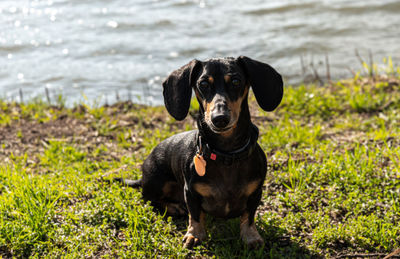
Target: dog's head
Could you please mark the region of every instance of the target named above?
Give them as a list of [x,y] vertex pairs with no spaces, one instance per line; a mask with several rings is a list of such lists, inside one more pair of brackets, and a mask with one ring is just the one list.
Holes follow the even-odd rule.
[[210,59],[204,62],[194,60],[179,69],[172,72],[163,83],[163,92],[165,105],[169,113],[177,120],[183,120],[187,115],[189,109],[192,92],[193,89],[204,113],[204,120],[212,131],[219,133],[227,131],[236,126],[241,111],[242,103],[247,97],[250,85],[252,87],[254,94],[259,105],[264,111],[271,111],[275,109],[281,101],[283,94],[283,82],[280,74],[267,64],[253,60],[247,57],[241,56],[237,58]]

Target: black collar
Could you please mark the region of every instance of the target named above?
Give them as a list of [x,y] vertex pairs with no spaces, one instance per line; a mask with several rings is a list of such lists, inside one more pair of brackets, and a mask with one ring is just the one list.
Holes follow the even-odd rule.
[[220,151],[216,149],[211,148],[207,142],[198,134],[197,143],[197,153],[203,156],[204,159],[208,160],[212,160],[216,161],[221,162],[226,165],[231,165],[233,162],[243,160],[247,158],[251,155],[254,150],[256,146],[259,133],[258,128],[252,123],[250,130],[252,131],[250,136],[248,140],[245,145],[238,149],[231,152],[226,152]]

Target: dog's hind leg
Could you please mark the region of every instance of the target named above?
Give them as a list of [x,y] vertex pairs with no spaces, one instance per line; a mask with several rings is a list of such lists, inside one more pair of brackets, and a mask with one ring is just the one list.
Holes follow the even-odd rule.
[[[162,212],[166,211],[167,215],[174,216],[183,216],[187,215],[187,211],[186,206],[184,202],[183,189],[177,182],[173,181],[166,181],[161,189],[161,196],[158,200],[154,199],[155,197],[151,200],[151,204]],[[146,200],[149,195],[144,192],[143,196]],[[150,195],[154,195],[154,191],[153,193]]]
[[152,206],[158,210],[163,214],[166,210],[167,215],[176,216],[182,216],[187,214],[186,210],[186,206],[184,200],[183,187],[178,183],[173,175],[157,167],[151,166],[145,163],[143,167],[143,176],[141,184],[142,188],[142,196],[145,201],[150,201]]
[[[160,197],[160,193],[151,188],[154,184],[147,181],[144,190],[143,196],[145,201],[150,201],[152,206],[157,209],[162,213],[166,211],[167,215],[174,216],[183,216],[187,215],[187,210],[184,201],[182,188],[178,184],[177,182],[171,181],[167,181],[161,189],[162,192]],[[119,177],[113,179],[113,180],[123,184],[126,186],[134,188],[138,188],[142,187],[142,179],[137,180],[133,180],[125,179]],[[160,177],[156,180],[160,183]],[[150,186],[150,190],[148,190]]]

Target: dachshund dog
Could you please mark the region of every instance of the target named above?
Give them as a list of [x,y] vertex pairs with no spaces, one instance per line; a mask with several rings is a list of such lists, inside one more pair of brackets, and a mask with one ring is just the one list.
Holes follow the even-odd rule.
[[193,90],[199,103],[199,114],[197,120],[198,129],[178,134],[163,141],[155,147],[142,166],[142,179],[136,181],[124,180],[126,184],[133,187],[142,187],[143,200],[150,201],[153,206],[166,212],[170,215],[182,215],[189,214],[189,224],[187,232],[183,238],[184,246],[190,249],[206,238],[205,221],[206,213],[218,217],[225,218],[240,217],[240,237],[252,249],[265,243],[255,227],[254,219],[256,210],[261,200],[263,183],[265,179],[267,168],[266,156],[257,142],[258,136],[258,129],[251,121],[248,103],[248,94],[251,86],[259,106],[266,111],[272,111],[280,104],[283,94],[283,83],[281,75],[269,65],[243,56],[236,58],[226,58],[210,59],[206,61],[193,60],[170,74],[163,83],[163,92],[165,105],[169,113],[177,120],[182,120],[187,116]]

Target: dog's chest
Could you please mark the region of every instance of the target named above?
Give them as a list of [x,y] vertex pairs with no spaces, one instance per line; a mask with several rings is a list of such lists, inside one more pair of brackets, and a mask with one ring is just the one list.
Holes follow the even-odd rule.
[[193,184],[193,189],[202,196],[202,200],[201,207],[208,213],[218,217],[235,217],[241,214],[245,210],[248,197],[260,186],[261,179],[249,178],[249,172],[245,172],[245,168],[224,168],[219,171],[213,168],[213,174],[205,177],[199,182]]

